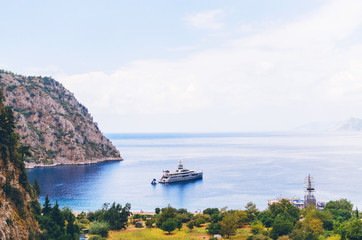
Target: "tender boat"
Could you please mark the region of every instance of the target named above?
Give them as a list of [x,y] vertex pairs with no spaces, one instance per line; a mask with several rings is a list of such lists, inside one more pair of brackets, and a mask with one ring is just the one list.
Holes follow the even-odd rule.
[[176,171],[171,172],[168,170],[164,171],[164,173],[162,177],[159,182],[162,183],[169,183],[185,181],[193,180],[198,179],[202,179],[203,175],[203,173],[202,171],[198,171],[185,169],[184,170],[182,162],[180,159],[178,169],[174,170]]

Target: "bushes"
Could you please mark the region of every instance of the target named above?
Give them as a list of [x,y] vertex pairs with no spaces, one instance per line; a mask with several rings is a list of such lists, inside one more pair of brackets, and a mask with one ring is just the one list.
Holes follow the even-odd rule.
[[167,231],[169,234],[176,229],[177,225],[177,223],[175,219],[171,218],[168,219],[162,224],[160,228],[164,231]]
[[99,222],[95,221],[97,222],[92,223],[89,229],[89,233],[93,235],[99,235],[103,237],[107,237],[108,233],[109,229],[110,231],[110,226],[108,222],[104,222],[104,221]]
[[104,238],[98,235],[96,235],[91,237],[87,240],[104,240]]

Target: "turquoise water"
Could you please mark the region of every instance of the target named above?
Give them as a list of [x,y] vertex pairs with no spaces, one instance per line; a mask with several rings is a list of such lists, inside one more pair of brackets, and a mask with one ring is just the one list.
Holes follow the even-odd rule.
[[[186,208],[192,212],[210,207],[227,207],[235,209],[243,209],[247,202],[252,201],[261,209],[267,208],[267,200],[279,197],[304,197],[304,178],[309,174],[314,177],[316,188],[315,195],[318,201],[325,201],[346,198],[362,209],[362,152],[362,135],[345,134],[341,135],[332,134],[314,135],[290,133],[241,133],[239,134],[111,134],[107,135],[120,151],[124,161],[120,162],[109,162],[91,165],[69,166],[62,166],[46,168],[37,168],[28,170],[28,176],[31,182],[37,176],[42,192],[40,198],[41,203],[47,193],[53,202],[57,200],[61,206],[68,206],[77,211],[100,209],[105,202],[131,203],[133,211],[151,211],[158,207],[164,207],[169,204],[178,208]],[[179,158],[183,160],[185,168],[205,171],[203,180],[178,184],[152,186],[150,182],[154,178],[160,179],[163,170],[177,168]]]

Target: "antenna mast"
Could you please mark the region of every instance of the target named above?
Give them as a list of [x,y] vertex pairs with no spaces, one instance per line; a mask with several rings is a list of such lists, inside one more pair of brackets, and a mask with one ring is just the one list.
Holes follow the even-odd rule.
[[314,195],[312,194],[316,191],[315,190],[313,182],[313,178],[311,176],[310,178],[310,173],[306,179],[305,178],[306,182],[305,181],[306,185],[305,190],[306,193],[304,197],[304,206],[306,207],[308,205],[313,205],[315,208],[316,204],[316,199]]

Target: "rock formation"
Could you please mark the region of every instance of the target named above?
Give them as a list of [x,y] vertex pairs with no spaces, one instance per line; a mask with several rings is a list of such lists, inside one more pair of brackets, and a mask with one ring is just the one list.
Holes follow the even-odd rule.
[[31,147],[32,155],[25,160],[26,167],[42,166],[64,164],[80,164],[93,163],[108,160],[121,160],[120,153],[112,144],[101,132],[89,113],[86,107],[79,103],[71,92],[64,88],[60,83],[49,77],[35,77],[31,76],[27,77],[8,72],[0,71],[0,89],[3,90],[5,98],[5,105],[10,106],[14,111],[16,122],[16,131],[19,135],[22,143]]
[[37,196],[33,188],[28,181],[23,160],[26,152],[18,143],[18,136],[14,132],[14,118],[11,109],[5,108],[2,102],[2,94],[0,89],[0,239],[36,239],[39,233],[38,225],[34,218],[32,212],[35,208],[40,209],[40,205],[37,199]]

